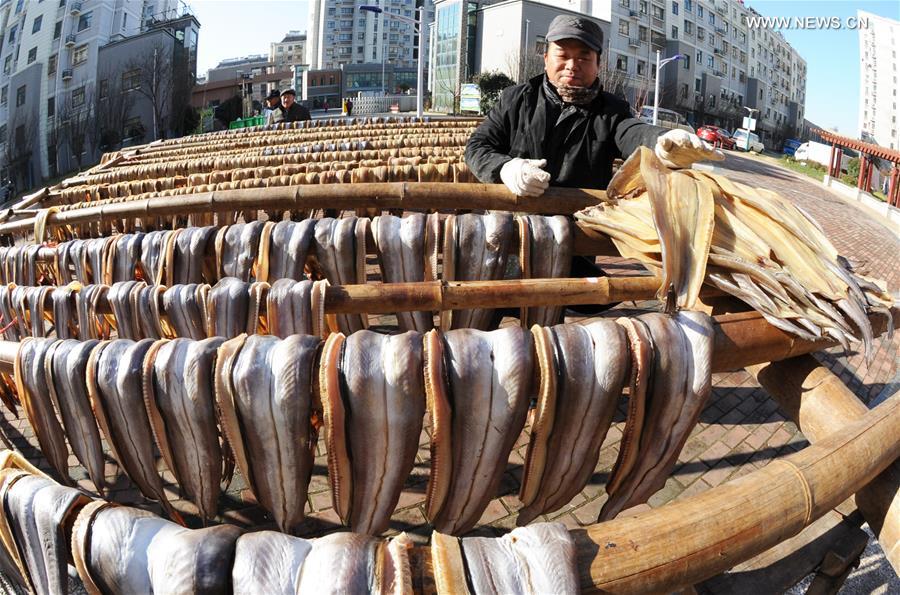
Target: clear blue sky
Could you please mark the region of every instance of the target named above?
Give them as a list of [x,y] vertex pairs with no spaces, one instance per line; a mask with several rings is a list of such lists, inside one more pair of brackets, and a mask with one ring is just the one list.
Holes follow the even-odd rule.
[[[306,30],[308,2],[300,0],[190,0],[190,4],[201,25],[197,71],[202,74],[225,58],[268,52],[269,43],[280,39],[289,30]],[[840,132],[852,136],[858,136],[859,70],[859,38],[856,30],[786,30],[782,33],[808,62],[806,118],[821,126],[837,127]],[[900,0],[874,0],[857,2],[830,0],[746,0],[747,4],[766,17],[839,17],[843,23],[847,17],[855,16],[858,9],[900,21]]]
[[[807,62],[806,118],[818,125],[830,128],[836,127],[844,135],[858,137],[858,113],[860,82],[859,43],[859,31],[846,29],[834,30],[792,30],[782,30],[784,37]],[[847,17],[855,17],[858,9],[900,21],[900,2],[893,0],[862,1],[858,2],[827,0],[786,1],[772,0],[750,0],[745,3],[764,16],[781,17],[839,17],[844,24]]]

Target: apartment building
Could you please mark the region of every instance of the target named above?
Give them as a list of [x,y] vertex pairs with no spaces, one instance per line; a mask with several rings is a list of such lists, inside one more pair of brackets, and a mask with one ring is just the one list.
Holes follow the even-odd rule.
[[269,62],[273,64],[277,70],[281,70],[292,69],[294,66],[306,64],[306,33],[298,31],[289,31],[281,41],[270,43]]
[[0,155],[6,175],[14,177],[19,188],[30,187],[49,177],[78,166],[91,148],[84,140],[84,134],[61,135],[60,114],[77,112],[87,104],[96,86],[99,50],[105,44],[141,33],[146,22],[179,9],[178,0],[45,0],[41,2],[21,0],[3,0],[0,4],[0,62],[3,66],[0,72]]
[[900,51],[900,21],[883,17],[862,11],[858,11],[858,17],[860,21],[866,20],[868,26],[859,28],[860,52],[860,80],[859,125],[861,135],[871,135],[879,145],[893,149],[900,149],[900,126],[898,126],[898,76],[900,76],[900,61],[897,56]]
[[434,10],[431,0],[309,0],[309,7],[306,46],[306,62],[311,70],[326,70],[338,68],[345,64],[389,63],[397,67],[415,67],[418,59],[418,36],[413,25],[393,18],[387,15],[361,11],[360,6],[367,4],[376,4],[387,12],[413,19],[419,18],[417,10],[420,6],[425,5],[428,23],[432,20]]

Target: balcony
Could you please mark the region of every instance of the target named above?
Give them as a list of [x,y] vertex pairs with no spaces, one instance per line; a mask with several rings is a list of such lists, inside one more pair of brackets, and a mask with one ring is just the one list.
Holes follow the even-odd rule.
[[726,76],[727,75],[723,72],[719,70],[714,70],[713,72],[715,76],[722,78],[725,78]]
[[63,70],[62,71],[62,80],[64,81],[68,81],[72,79],[73,75],[73,70],[71,69],[65,69]]
[[640,40],[637,38],[629,38],[628,42],[629,46],[634,47],[639,47],[640,45]]
[[82,7],[82,3],[80,2],[73,2],[70,7],[70,14],[73,16],[79,16],[81,12]]
[[637,11],[633,10],[629,10],[629,17],[632,18],[636,18],[640,15],[639,14]]
[[722,49],[718,48],[714,48],[714,53],[718,55],[724,55],[724,51]]
[[727,15],[728,13],[728,9],[727,2],[717,2],[716,5],[716,12],[723,15]]
[[718,25],[715,29],[717,33],[718,33],[721,35],[727,35],[727,32],[725,28],[723,27],[718,27]]
[[76,43],[76,35],[74,34],[68,34],[65,39],[65,47],[69,48],[73,47]]
[[664,20],[657,17],[651,17],[651,26],[658,29],[664,30],[665,26]]

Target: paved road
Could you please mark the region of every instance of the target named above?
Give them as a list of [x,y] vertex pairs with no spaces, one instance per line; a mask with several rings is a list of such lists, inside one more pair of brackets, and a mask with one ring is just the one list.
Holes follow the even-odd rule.
[[[637,510],[660,506],[675,499],[687,497],[759,469],[773,459],[806,447],[806,440],[745,371],[715,374],[713,395],[680,458],[678,467],[663,489]],[[886,228],[854,205],[847,203],[810,179],[758,160],[732,154],[720,166],[729,170],[728,177],[780,192],[817,217],[839,251],[853,260],[864,273],[885,278],[894,292],[900,287],[900,243]],[[875,360],[868,366],[860,354],[845,355],[836,351],[817,356],[867,403],[885,395],[897,373],[900,332],[892,342],[880,340]],[[604,484],[617,455],[625,413],[620,410],[605,442],[591,483],[569,505],[544,520],[557,520],[572,528],[594,523],[605,499]],[[416,465],[391,522],[391,532],[410,531],[416,539],[425,541],[430,533],[424,514],[424,500],[429,468],[429,429],[422,434]],[[481,520],[483,534],[498,534],[514,527],[519,504],[517,496],[527,442],[524,432],[512,453],[501,486],[501,496],[490,503]],[[327,465],[323,444],[319,442],[309,494],[309,519],[302,528],[302,535],[317,535],[340,528],[326,480]],[[243,479],[238,475],[222,499],[223,520],[248,525],[271,523],[255,502]],[[25,420],[16,420],[7,412],[0,421],[0,428],[33,461],[48,469],[38,453],[33,433]],[[111,460],[106,468],[114,500],[158,510],[157,506],[144,500]],[[866,576],[877,584],[865,587],[897,591],[898,585],[889,581],[884,561],[876,556],[866,560]],[[177,509],[190,515],[196,511],[172,485],[167,490]],[[92,487],[72,456],[72,473],[87,490]],[[171,482],[168,471],[163,476]]]

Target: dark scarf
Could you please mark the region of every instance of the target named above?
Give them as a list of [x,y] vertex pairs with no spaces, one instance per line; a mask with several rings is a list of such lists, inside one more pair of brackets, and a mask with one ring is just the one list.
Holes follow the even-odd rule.
[[590,87],[571,86],[562,84],[555,85],[548,80],[545,76],[545,84],[553,89],[564,104],[570,104],[580,106],[585,106],[591,103],[597,96],[601,89],[598,78]]

